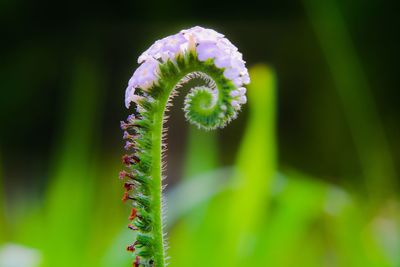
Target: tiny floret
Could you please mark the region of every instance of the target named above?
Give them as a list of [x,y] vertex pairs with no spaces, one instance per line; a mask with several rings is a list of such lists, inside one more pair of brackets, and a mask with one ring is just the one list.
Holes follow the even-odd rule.
[[240,92],[238,90],[235,90],[231,91],[230,95],[233,97],[237,97],[240,96]]
[[179,33],[162,39],[163,45],[163,49],[165,52],[178,53],[180,50],[182,45],[183,45],[188,42],[187,41],[185,37],[184,37],[182,33]]
[[206,43],[202,43],[197,46],[196,51],[197,49],[198,59],[201,61],[205,61],[208,59],[212,59],[214,58],[218,55],[219,51],[217,46],[215,43],[207,42]]
[[245,104],[247,101],[247,97],[244,95],[243,95],[239,97],[238,102],[241,104]]
[[153,84],[157,79],[157,73],[158,63],[159,62],[154,59],[148,59],[141,65],[139,67],[135,72],[133,77],[132,86],[137,86],[141,88],[145,88]]
[[240,94],[241,95],[245,95],[246,93],[246,88],[245,87],[241,87],[239,88],[238,89],[238,90]]
[[239,110],[240,109],[240,105],[238,101],[236,100],[232,100],[231,102],[231,106],[232,105],[234,109]]

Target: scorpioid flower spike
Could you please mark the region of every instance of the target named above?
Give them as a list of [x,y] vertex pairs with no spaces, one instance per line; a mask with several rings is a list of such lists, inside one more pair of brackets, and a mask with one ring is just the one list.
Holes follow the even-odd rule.
[[125,149],[129,152],[121,159],[126,168],[119,176],[124,182],[123,186],[124,190],[123,201],[132,201],[132,206],[128,228],[137,232],[136,238],[127,248],[134,256],[133,266],[165,267],[165,243],[163,231],[162,200],[162,154],[165,147],[164,140],[165,130],[163,126],[166,119],[164,115],[170,105],[170,101],[184,83],[194,79],[199,84],[192,88],[186,96],[184,103],[185,116],[190,123],[207,130],[221,128],[237,117],[242,105],[246,103],[246,90],[244,86],[250,82],[249,75],[241,54],[235,46],[223,35],[213,30],[197,26],[185,30],[157,41],[138,58],[139,67],[134,72],[128,83],[125,94],[125,104],[128,109],[133,104],[133,114],[120,124],[124,132],[123,137],[126,141]]

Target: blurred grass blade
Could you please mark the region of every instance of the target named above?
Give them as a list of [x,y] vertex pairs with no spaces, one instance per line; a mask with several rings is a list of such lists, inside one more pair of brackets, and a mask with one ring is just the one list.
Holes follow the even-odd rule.
[[268,208],[271,184],[276,171],[276,138],[275,127],[276,79],[274,71],[265,65],[257,65],[250,69],[251,84],[248,87],[248,102],[249,114],[248,121],[243,139],[241,143],[236,165],[237,173],[234,183],[235,189],[228,208],[228,214],[223,227],[225,235],[223,252],[217,260],[220,266],[244,266],[248,260],[251,244],[256,237],[259,229],[263,227],[262,222],[262,218],[264,218]]
[[304,5],[314,28],[332,74],[339,96],[341,100],[356,147],[365,179],[365,185],[372,195],[376,197],[382,197],[388,193],[392,193],[395,184],[396,172],[388,142],[385,135],[383,126],[379,116],[372,92],[348,30],[343,17],[335,0],[320,1],[318,0],[304,0]]
[[45,263],[47,267],[88,266],[85,262],[85,254],[88,244],[88,233],[92,223],[91,216],[91,207],[95,204],[96,196],[94,191],[96,171],[96,158],[91,155],[96,155],[94,142],[97,138],[98,121],[97,116],[98,107],[101,101],[101,88],[104,83],[100,80],[101,76],[96,65],[88,59],[79,59],[74,67],[74,74],[70,98],[68,104],[66,122],[63,134],[58,140],[57,146],[59,150],[55,156],[54,169],[46,198],[46,244],[44,249]]
[[217,167],[218,163],[218,145],[216,135],[216,131],[205,131],[197,129],[195,126],[190,125],[189,130],[185,163],[184,178],[193,178],[197,175],[202,173],[207,172]]

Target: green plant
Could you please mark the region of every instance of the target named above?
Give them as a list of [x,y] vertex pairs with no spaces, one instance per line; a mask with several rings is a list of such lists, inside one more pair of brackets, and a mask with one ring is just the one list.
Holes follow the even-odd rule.
[[136,241],[126,248],[136,254],[133,266],[165,266],[165,240],[163,232],[162,206],[162,172],[163,168],[162,153],[165,146],[164,140],[166,133],[163,126],[167,118],[165,113],[170,105],[171,98],[176,95],[181,86],[191,80],[197,80],[202,86],[193,87],[185,98],[184,105],[185,116],[188,121],[200,128],[208,130],[224,127],[230,121],[236,117],[241,105],[246,102],[245,89],[242,84],[249,84],[249,76],[241,55],[237,50],[223,35],[211,30],[198,27],[194,27],[158,41],[139,57],[138,63],[143,63],[135,72],[130,80],[126,93],[126,105],[129,109],[131,102],[135,103],[136,112],[129,116],[126,122],[121,122],[121,127],[124,131],[124,137],[127,141],[125,148],[130,152],[123,157],[123,163],[129,168],[120,173],[120,178],[125,180],[123,201],[132,200],[133,206],[129,219],[132,223],[127,226],[137,232]]

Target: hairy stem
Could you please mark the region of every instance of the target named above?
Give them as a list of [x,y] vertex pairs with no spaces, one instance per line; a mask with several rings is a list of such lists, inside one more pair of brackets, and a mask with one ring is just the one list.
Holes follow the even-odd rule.
[[164,250],[163,246],[164,242],[163,237],[162,204],[162,148],[163,118],[166,106],[166,102],[165,101],[164,108],[154,115],[154,133],[152,137],[152,154],[154,161],[152,168],[152,175],[153,181],[152,181],[154,190],[152,191],[154,202],[153,211],[154,209],[154,226],[155,252],[154,259],[156,266],[162,267],[165,265],[164,260]]

